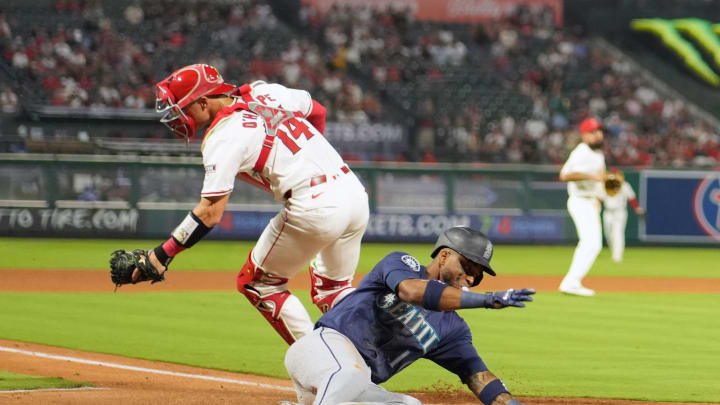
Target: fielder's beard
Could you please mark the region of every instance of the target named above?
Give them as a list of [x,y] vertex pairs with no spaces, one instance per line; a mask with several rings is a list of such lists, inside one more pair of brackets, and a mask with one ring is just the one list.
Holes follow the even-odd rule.
[[599,141],[597,142],[588,144],[589,147],[593,150],[597,150],[602,149],[603,145],[603,141]]

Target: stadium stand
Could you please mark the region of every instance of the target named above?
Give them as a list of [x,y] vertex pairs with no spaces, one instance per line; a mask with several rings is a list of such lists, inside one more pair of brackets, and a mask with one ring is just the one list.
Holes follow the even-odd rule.
[[[322,17],[308,4],[299,7],[297,18],[277,18],[267,1],[206,1],[201,8],[195,0],[170,1],[122,0],[107,2],[88,0],[57,0],[28,5],[15,1],[0,14],[0,77],[12,85],[0,86],[0,108],[8,113],[34,106],[64,106],[70,114],[78,109],[117,109],[135,121],[140,130],[120,129],[121,121],[101,135],[86,133],[100,149],[123,153],[192,154],[197,148],[166,147],[167,135],[157,126],[148,129],[153,114],[145,112],[155,104],[151,84],[176,67],[200,61],[216,65],[229,81],[269,80],[308,90],[329,109],[329,122],[391,122],[407,128],[410,134],[407,151],[346,156],[351,159],[560,164],[577,141],[576,124],[588,115],[601,117],[609,132],[606,153],[608,163],[626,166],[712,166],[720,163],[720,138],[716,124],[696,114],[686,100],[651,81],[635,63],[611,44],[571,24],[555,27],[552,9],[539,7],[520,7],[512,14],[487,24],[435,23],[415,20],[408,10],[334,7]],[[48,136],[35,136],[34,142],[42,144]],[[53,151],[52,145],[35,148],[39,150]]]
[[[334,52],[329,56],[334,60],[341,57],[381,87],[387,99],[415,115],[417,122],[416,147],[425,160],[551,163],[561,164],[576,139],[565,136],[572,125],[588,115],[605,117],[609,131],[608,162],[612,164],[678,166],[715,164],[718,160],[718,135],[707,121],[689,119],[684,101],[662,96],[623,56],[578,30],[553,26],[552,10],[543,8],[518,8],[515,14],[487,25],[437,24],[413,21],[410,13],[395,10],[377,11],[333,7],[324,19],[314,19],[314,25]],[[371,29],[379,21],[382,29]]]

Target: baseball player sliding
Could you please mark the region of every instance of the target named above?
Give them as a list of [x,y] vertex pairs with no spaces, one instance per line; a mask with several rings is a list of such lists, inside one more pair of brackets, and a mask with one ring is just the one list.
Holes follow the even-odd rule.
[[617,263],[622,262],[625,243],[625,230],[627,222],[627,204],[629,203],[637,215],[641,217],[645,216],[645,210],[639,206],[635,193],[629,183],[625,182],[623,173],[616,168],[612,168],[605,181],[605,194],[603,198],[604,207],[603,216],[603,226],[606,240],[611,251],[613,261]]
[[584,296],[591,296],[595,294],[593,290],[582,286],[582,280],[589,271],[602,248],[602,234],[600,216],[600,199],[604,196],[603,185],[606,169],[604,156],[602,151],[603,139],[603,132],[600,122],[594,118],[589,118],[581,122],[580,127],[582,141],[572,152],[560,171],[560,180],[568,183],[568,194],[567,209],[575,225],[579,241],[576,247],[569,270],[559,286],[560,291],[569,294]]
[[[201,147],[205,174],[200,201],[172,233],[168,240],[150,251],[116,252],[114,268],[121,267],[118,263],[136,264],[131,280],[114,270],[113,279],[117,284],[147,280],[160,281],[173,258],[199,241],[221,220],[237,178],[267,191],[285,205],[265,228],[237,277],[237,288],[259,311],[288,344],[313,330],[313,324],[308,313],[297,297],[288,292],[287,281],[310,262],[311,296],[314,303],[324,312],[353,290],[351,283],[359,258],[361,242],[369,217],[368,199],[364,187],[323,135],[326,109],[306,92],[260,81],[238,87],[226,83],[215,68],[200,63],[181,68],[157,84],[157,111],[165,113],[161,120],[173,133],[186,140],[193,138],[197,129],[207,127]],[[147,260],[153,267],[147,275]]]
[[426,267],[421,265],[415,257],[403,252],[393,252],[379,262],[354,291],[318,320],[312,333],[304,336],[291,346],[286,354],[285,365],[294,384],[299,402],[303,405],[363,404],[368,405],[396,404],[418,405],[419,401],[411,396],[388,392],[379,385],[420,358],[425,358],[458,375],[484,405],[518,404],[502,382],[488,369],[472,344],[472,338],[468,325],[454,310],[468,308],[500,309],[508,306],[525,307],[524,301],[533,301],[534,289],[510,290],[484,294],[471,292],[466,288],[480,284],[484,272],[496,276],[490,265],[494,245],[481,233],[468,227],[453,227],[441,234],[431,255],[434,260]]

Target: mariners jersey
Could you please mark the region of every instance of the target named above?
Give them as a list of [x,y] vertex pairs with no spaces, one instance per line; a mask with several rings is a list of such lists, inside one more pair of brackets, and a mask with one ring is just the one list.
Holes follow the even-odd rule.
[[[605,172],[606,169],[604,156],[602,151],[595,151],[582,141],[570,154],[568,159],[561,170],[561,174],[578,173],[593,175]],[[581,181],[572,181],[568,182],[568,195],[576,197],[594,197],[601,198],[604,192],[602,182],[593,180],[583,180]]]
[[621,187],[618,192],[618,193],[612,196],[605,194],[603,201],[606,210],[626,210],[627,202],[636,198],[636,195],[631,186],[627,182],[623,182]]
[[357,288],[318,320],[316,328],[324,326],[339,331],[351,340],[372,371],[372,382],[381,383],[420,358],[426,358],[456,374],[462,379],[487,369],[473,345],[470,331],[465,321],[454,311],[432,311],[400,300],[397,295],[397,284],[406,279],[427,279],[426,269],[412,256],[403,252],[395,252],[385,256],[363,280]]
[[[322,134],[303,118],[292,118],[281,125],[274,140],[274,144],[264,167],[260,173],[253,172],[253,168],[260,155],[266,136],[265,124],[262,118],[253,112],[242,110],[231,111],[234,105],[220,111],[212,125],[207,129],[202,146],[203,163],[205,168],[205,177],[201,195],[205,197],[226,195],[233,190],[236,177],[271,192],[276,200],[282,201],[287,191],[302,186],[308,186],[312,177],[322,175],[334,175],[342,169],[344,163],[339,155]],[[281,85],[255,81],[251,86],[251,96],[260,103],[273,107],[280,107],[286,110],[302,112],[303,116],[308,116],[312,109],[312,99],[307,91],[287,88]]]

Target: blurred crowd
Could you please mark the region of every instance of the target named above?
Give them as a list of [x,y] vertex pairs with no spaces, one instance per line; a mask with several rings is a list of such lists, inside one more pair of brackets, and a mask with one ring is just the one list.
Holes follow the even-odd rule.
[[[562,164],[579,140],[576,124],[588,116],[600,117],[607,127],[606,158],[610,165],[705,166],[720,164],[720,134],[709,123],[690,115],[684,101],[661,96],[622,55],[599,45],[578,30],[554,26],[552,10],[540,7],[518,7],[515,12],[491,23],[469,26],[462,24],[431,24],[415,21],[408,10],[334,7],[321,19],[309,5],[301,13],[301,21],[323,39],[331,51],[328,56],[337,67],[353,65],[380,88],[396,83],[395,89],[406,96],[405,108],[416,117],[413,135],[416,159],[427,162],[448,161]],[[524,96],[526,107],[514,100],[497,105],[496,100],[509,93]],[[489,79],[467,92],[467,81],[474,75],[488,75]],[[481,93],[486,90],[493,95],[485,98]],[[450,97],[437,97],[442,93],[449,93]]]
[[30,24],[17,18],[22,16],[6,16],[8,35],[0,44],[3,59],[13,70],[15,76],[33,102],[48,105],[78,107],[108,107],[147,108],[153,92],[147,85],[152,82],[153,70],[144,52],[133,41],[113,30],[112,21],[105,16],[101,1],[72,1],[58,0],[54,12],[63,17],[54,24]]
[[416,21],[407,9],[390,8],[382,10],[333,6],[323,17],[307,3],[300,8],[297,28],[279,20],[266,2],[259,0],[218,1],[199,4],[192,0],[132,0],[110,3],[97,0],[58,0],[50,14],[61,17],[53,24],[30,24],[34,16],[0,13],[0,57],[23,86],[0,85],[0,110],[7,112],[15,111],[23,97],[33,98],[31,102],[58,106],[144,109],[154,107],[153,83],[173,70],[188,63],[203,62],[215,65],[229,82],[237,84],[253,80],[267,80],[310,91],[313,97],[328,107],[329,122],[395,122],[410,129],[410,144],[406,153],[371,158],[407,160],[561,164],[578,141],[577,123],[589,116],[600,117],[607,129],[605,152],[608,165],[639,166],[712,166],[720,163],[720,136],[717,128],[690,113],[685,102],[658,92],[621,54],[613,52],[573,27],[556,27],[551,9],[540,7],[518,7],[514,12],[488,24],[444,24]]
[[239,84],[251,80],[275,81],[306,89],[331,108],[331,119],[341,121],[378,119],[381,115],[381,103],[345,74],[324,63],[320,49],[305,38],[293,38],[291,31],[281,25],[266,2],[255,0],[210,3],[202,8],[193,0],[132,1],[128,4],[117,19],[103,9],[104,3],[97,0],[57,0],[54,13],[71,17],[54,25],[36,25],[30,30],[15,33],[13,28],[33,16],[0,16],[0,50],[4,61],[13,68],[16,76],[30,87],[28,92],[42,104],[73,107],[154,108],[154,82],[178,68],[189,63],[204,62],[217,66],[228,82]]

